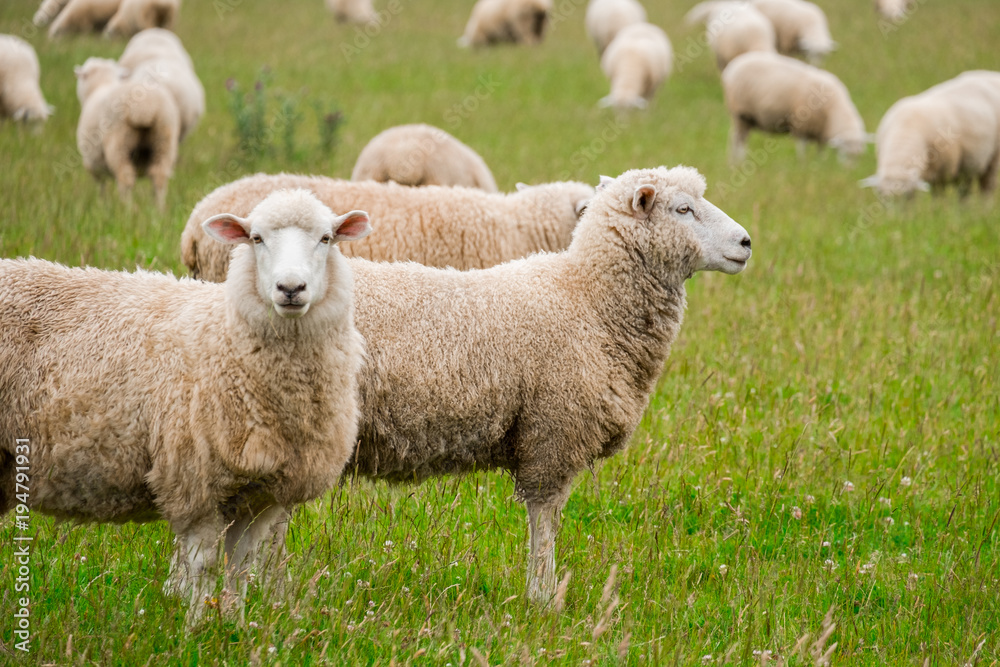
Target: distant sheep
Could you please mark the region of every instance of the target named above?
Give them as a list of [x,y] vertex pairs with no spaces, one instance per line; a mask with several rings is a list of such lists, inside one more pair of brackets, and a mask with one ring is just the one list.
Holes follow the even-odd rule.
[[470,47],[486,46],[501,43],[536,44],[542,42],[552,8],[552,0],[479,0],[473,8],[464,33],[458,42],[461,47]]
[[82,67],[76,67],[78,95],[82,107],[77,133],[77,144],[87,170],[98,180],[109,175],[115,178],[122,200],[129,201],[137,176],[148,175],[152,182],[157,205],[161,211],[165,208],[167,187],[176,160],[181,126],[180,113],[169,90],[163,86],[148,80],[134,81],[126,79],[127,71],[111,60],[90,57]]
[[49,24],[62,10],[70,0],[43,0],[39,8],[34,15],[32,21],[35,26],[42,27]]
[[663,30],[656,26],[646,23],[630,24],[621,29],[601,57],[601,68],[611,82],[611,93],[598,103],[602,106],[613,106],[617,108],[645,108],[659,87],[672,72],[673,56],[671,44]]
[[995,191],[1000,160],[1000,73],[978,71],[965,73],[916,95],[898,100],[883,116],[876,133],[877,174],[860,182],[862,186],[875,187],[884,196],[911,195],[919,190],[940,193],[950,184],[955,184],[963,197],[969,194],[973,184],[978,183],[981,194],[988,195]]
[[40,88],[40,68],[38,59],[34,49],[28,42],[16,36],[0,34],[0,119],[9,118],[17,122],[42,123],[52,114],[53,108],[47,104]]
[[393,181],[400,184],[413,186],[436,185],[475,187],[491,193],[498,191],[493,175],[483,159],[471,148],[443,130],[426,124],[412,124],[390,128],[377,135],[362,149],[350,178],[355,181],[372,180],[383,182]]
[[130,41],[118,64],[127,69],[126,75],[129,80],[139,82],[149,86],[161,85],[170,92],[179,111],[181,120],[179,141],[183,141],[197,125],[205,110],[205,91],[193,68],[191,59],[176,36],[164,29],[154,28],[139,32]]
[[603,54],[607,47],[622,28],[635,23],[645,23],[647,19],[647,13],[643,6],[636,0],[590,0],[586,11],[585,22],[587,33],[594,42],[599,54]]
[[68,4],[56,15],[50,26],[48,33],[50,38],[73,34],[101,32],[118,10],[121,0],[69,0]]
[[229,280],[222,286],[146,272],[129,273],[65,267],[42,260],[0,260],[0,393],[5,400],[0,420],[0,515],[13,510],[17,437],[29,440],[31,490],[29,508],[60,518],[92,522],[167,521],[178,538],[169,588],[192,595],[189,620],[197,621],[214,586],[218,542],[224,542],[228,588],[239,596],[254,558],[279,562],[283,542],[270,540],[281,528],[290,507],[319,496],[335,482],[354,449],[358,413],[357,374],[363,358],[363,341],[353,323],[352,272],[333,244],[363,236],[370,228],[366,214],[357,211],[337,217],[306,192],[273,194],[246,218],[224,214],[205,221],[206,231],[225,244],[238,244]]
[[377,21],[378,17],[373,5],[372,0],[326,0],[326,8],[333,13],[337,21],[342,22],[363,24]]
[[141,31],[151,28],[172,29],[180,8],[180,0],[122,0],[119,8],[115,15],[109,21],[104,31],[105,35],[111,37],[117,36],[130,37]]
[[731,118],[730,158],[734,164],[744,160],[748,133],[753,129],[771,133],[787,133],[799,140],[800,151],[810,141],[835,148],[845,163],[863,153],[869,140],[863,121],[845,86],[835,75],[800,61],[773,53],[752,52],[736,57],[721,74],[725,101]]
[[876,11],[885,18],[894,21],[899,20],[905,17],[914,0],[875,0]]
[[708,43],[716,58],[717,67],[721,71],[736,57],[744,53],[755,51],[776,52],[776,37],[773,25],[767,17],[749,3],[732,0],[702,2],[689,11],[685,20],[690,24],[702,22],[706,23],[706,32]]
[[516,194],[493,194],[470,188],[429,186],[417,188],[372,182],[352,182],[320,177],[257,174],[217,188],[195,207],[181,237],[181,257],[196,278],[215,281],[224,280],[229,259],[228,248],[205,236],[198,222],[222,211],[244,214],[272,191],[296,187],[312,191],[321,201],[335,210],[358,209],[368,210],[378,226],[378,234],[342,249],[345,254],[378,261],[413,261],[436,267],[485,268],[535,252],[561,250],[568,246],[580,215],[595,190],[587,184],[571,182],[522,187]]
[[818,64],[837,47],[830,34],[826,15],[818,5],[804,0],[752,0],[752,4],[772,22],[776,33],[778,52],[784,55],[803,55],[813,64]]

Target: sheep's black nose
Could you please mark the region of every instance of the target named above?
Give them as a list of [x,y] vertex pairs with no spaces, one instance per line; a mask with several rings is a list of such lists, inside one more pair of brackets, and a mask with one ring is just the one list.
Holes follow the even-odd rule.
[[282,284],[277,285],[278,290],[285,294],[288,299],[292,300],[306,288],[306,284],[304,282],[294,286],[289,287]]
[[745,236],[742,240],[741,242],[741,246],[745,248],[750,249],[751,247],[751,240],[749,236]]

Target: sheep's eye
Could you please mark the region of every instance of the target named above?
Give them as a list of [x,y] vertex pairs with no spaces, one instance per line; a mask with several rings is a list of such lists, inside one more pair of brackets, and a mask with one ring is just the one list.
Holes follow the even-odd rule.
[[263,242],[262,238],[259,233],[253,233],[250,237],[251,241],[255,244],[260,244]]
[[689,213],[693,211],[692,210],[690,206],[686,205],[681,205],[676,209],[678,213],[684,215]]
[[332,240],[332,238],[330,234],[324,234],[320,241],[323,244],[329,244]]

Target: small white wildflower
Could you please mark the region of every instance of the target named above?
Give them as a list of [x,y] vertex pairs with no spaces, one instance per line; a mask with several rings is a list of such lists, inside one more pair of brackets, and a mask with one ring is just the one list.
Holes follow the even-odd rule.
[[353,603],[353,599],[348,599],[345,603],[344,602],[345,606],[351,606]]
[[719,567],[719,571],[721,576],[725,577],[728,571],[728,566],[725,564],[721,564]]
[[374,600],[370,600],[368,604],[369,607],[374,607],[375,605],[375,604]]
[[373,617],[375,613],[373,610],[370,610],[366,612],[366,615],[370,617]]
[[416,540],[412,540],[409,544],[409,548],[412,550],[417,550],[418,546],[418,544]]
[[249,624],[248,624],[250,628],[255,629],[259,628],[259,624],[255,621],[250,621]]
[[386,547],[390,547],[390,548],[394,546],[394,542],[391,540],[387,540],[384,542],[384,546]]
[[794,519],[799,520],[802,518],[803,514],[801,509],[797,506],[793,506],[791,509],[791,514]]
[[891,499],[886,497],[878,497],[878,502],[882,505],[887,507],[891,506]]
[[349,578],[353,576],[351,572],[348,571],[344,573],[344,577]]
[[143,616],[145,614],[145,610],[144,608],[140,608],[137,613],[139,616]]
[[595,538],[594,537],[592,534],[588,534],[586,539],[587,539],[588,542],[593,542]]
[[543,647],[539,647],[537,651],[539,655],[541,655],[546,653],[546,649]]
[[277,648],[273,645],[270,645],[268,649],[268,653],[270,654],[274,654],[277,652]]
[[463,525],[463,527],[467,529],[473,526],[471,522],[464,522]]
[[711,663],[713,659],[713,657],[711,654],[702,655],[701,662],[706,665]]
[[913,582],[917,582],[919,579],[919,575],[915,573],[910,573],[908,577],[909,581]]
[[900,485],[904,487],[908,487],[912,485],[912,480],[909,476],[905,476],[900,479]]
[[826,559],[823,565],[823,569],[832,572],[839,567],[834,561],[830,559]]
[[848,481],[845,481],[843,485],[843,491],[846,492],[852,492],[855,490],[855,486],[852,482]]
[[409,594],[410,592],[410,588],[405,586],[403,586],[401,590],[404,594]]
[[805,504],[810,505],[814,504],[815,502],[815,497],[812,495],[805,495],[804,500]]
[[368,561],[370,565],[375,566],[377,565],[376,561],[373,559],[369,559],[369,561]]
[[823,541],[822,543],[822,547],[825,548],[829,548],[831,547],[831,543],[828,541]]
[[450,565],[448,566],[453,568],[459,565],[458,561],[454,561],[449,564]]
[[87,560],[86,556],[82,556],[81,555],[80,560],[82,563],[86,563],[87,561]]
[[895,523],[893,518],[891,517],[886,517],[884,520],[887,526],[891,526]]
[[875,567],[876,567],[874,563],[870,562],[862,565],[860,569],[860,574],[867,574],[870,572],[874,571]]
[[346,629],[347,629],[348,632],[352,632],[355,630],[356,626],[353,624],[348,624]]

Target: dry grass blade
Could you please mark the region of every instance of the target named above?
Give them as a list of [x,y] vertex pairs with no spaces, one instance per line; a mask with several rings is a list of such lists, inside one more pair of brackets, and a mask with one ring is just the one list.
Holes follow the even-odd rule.
[[552,608],[555,613],[561,613],[565,606],[565,601],[569,583],[572,574],[571,570],[567,570],[564,576],[558,585],[554,599]]
[[615,595],[601,616],[600,620],[593,630],[592,636],[592,640],[595,641],[606,632],[610,626],[611,618],[619,603],[619,597]]
[[472,656],[476,662],[480,667],[490,667],[488,661],[484,655],[475,647],[470,647],[470,652]]
[[607,604],[615,590],[616,586],[617,568],[617,564],[611,566],[608,578],[604,586],[599,608],[603,607]]

